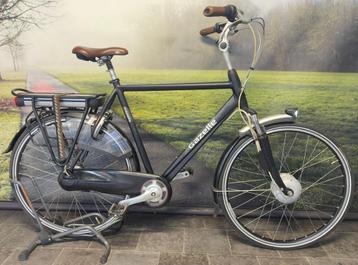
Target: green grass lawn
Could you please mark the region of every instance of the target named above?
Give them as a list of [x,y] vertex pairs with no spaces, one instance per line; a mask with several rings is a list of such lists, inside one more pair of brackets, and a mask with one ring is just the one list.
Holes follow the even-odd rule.
[[1,72],[2,76],[4,80],[5,81],[0,81],[0,98],[2,99],[6,98],[10,99],[12,98],[11,91],[12,89],[17,88],[23,88],[25,87],[26,73],[22,72]]
[[[336,140],[343,149],[350,161],[354,177],[358,172],[358,162],[356,158],[358,151],[358,140],[357,136],[358,124],[358,74],[352,73],[284,72],[259,71],[254,74],[247,87],[247,94],[250,105],[258,112],[260,117],[283,112],[286,107],[296,106],[300,109],[299,122],[319,130]],[[179,151],[186,147],[189,141],[195,137],[205,123],[209,120],[231,95],[229,89],[219,91],[186,91],[164,92],[132,92],[126,94],[134,115],[139,125],[147,131],[161,138]],[[226,81],[226,71],[167,70],[126,70],[118,73],[123,84],[146,83],[221,81]],[[242,126],[241,118],[237,115],[228,121],[216,132],[214,136],[197,155],[209,168],[215,168],[220,155],[227,145],[237,136],[238,128]],[[80,92],[93,93],[110,92],[112,88],[107,83],[109,75],[100,71],[96,72],[53,73],[61,80]],[[116,110],[120,113],[120,108],[116,105]]]
[[12,138],[14,134],[18,131],[20,124],[20,114],[18,110],[11,107],[4,107],[4,103],[8,103],[12,99],[11,90],[17,87],[23,88],[25,85],[25,73],[17,73],[10,72],[6,73],[1,73],[5,81],[0,81],[0,102],[2,102],[0,108],[0,173],[0,200],[6,200],[10,199],[11,189],[9,181],[9,176],[8,172],[9,164],[9,160],[10,154],[1,154],[6,149]]

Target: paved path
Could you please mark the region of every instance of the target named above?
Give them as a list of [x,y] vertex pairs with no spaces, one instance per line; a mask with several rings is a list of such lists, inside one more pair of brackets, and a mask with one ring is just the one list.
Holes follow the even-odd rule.
[[[206,168],[201,162],[194,159],[194,160],[188,165],[194,169],[194,175],[186,179],[179,180],[172,182],[173,192],[173,196],[170,205],[171,206],[200,207],[211,208],[213,207],[212,200],[213,202],[211,189],[214,172]],[[140,130],[147,151],[155,172],[161,174],[174,159],[178,155],[178,151],[154,136],[142,130]],[[52,76],[46,73],[38,71],[32,71],[28,73],[27,84],[27,89],[39,92],[59,92],[72,93],[76,91]],[[125,121],[121,119],[117,116],[115,121],[120,125],[121,129],[125,131],[127,135],[130,135],[128,127]],[[28,108],[23,111],[28,112]]]
[[[131,213],[128,217],[120,233],[107,237],[112,246],[112,250],[108,265],[257,265],[358,265],[358,222],[343,222],[334,233],[323,241],[320,245],[306,249],[291,251],[281,251],[262,249],[251,246],[244,242],[222,217],[215,218],[206,216],[143,214],[135,214]],[[70,242],[50,245],[36,249],[27,262],[17,262],[18,254],[36,235],[28,218],[20,211],[0,211],[0,265],[15,265],[19,264],[34,265],[99,265],[99,259],[103,250],[102,246],[94,242],[84,241]]]

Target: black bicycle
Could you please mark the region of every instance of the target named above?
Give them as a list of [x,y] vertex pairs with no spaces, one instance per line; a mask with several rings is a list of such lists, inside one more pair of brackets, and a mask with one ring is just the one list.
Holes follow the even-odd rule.
[[[25,124],[15,136],[7,151],[12,151],[10,175],[16,197],[28,214],[34,218],[39,214],[41,223],[50,230],[62,232],[80,225],[90,226],[100,232],[120,225],[128,207],[133,204],[144,203],[151,207],[162,207],[171,199],[171,182],[177,177],[189,176],[184,167],[221,125],[237,111],[247,125],[238,131],[238,136],[227,148],[219,161],[213,185],[213,193],[215,200],[232,224],[249,240],[262,247],[281,249],[292,249],[312,245],[332,231],[343,218],[349,207],[354,186],[347,160],[342,152],[333,141],[320,132],[294,124],[299,111],[295,108],[287,109],[285,113],[260,119],[255,111],[250,108],[244,93],[247,81],[260,55],[265,27],[263,18],[245,18],[242,11],[231,5],[223,7],[207,7],[204,11],[205,17],[218,16],[226,17],[228,21],[200,31],[202,36],[219,32],[218,48],[223,53],[228,69],[228,81],[222,82],[145,85],[129,85],[121,84],[115,73],[111,60],[114,55],[127,55],[127,50],[123,48],[110,48],[98,49],[79,46],[72,50],[80,60],[96,62],[107,66],[114,89],[110,95],[58,94],[36,93],[18,89],[13,91],[17,106],[29,105],[33,108]],[[172,162],[162,175],[154,173],[135,122],[125,96],[125,92],[139,91],[230,89],[233,94],[224,105],[189,144],[187,148]],[[245,29],[253,34],[253,62],[243,83],[230,62],[229,38]],[[132,135],[133,142],[112,121],[111,106],[118,97]],[[89,230],[77,230],[78,235],[87,234]],[[144,168],[142,173],[139,160]]]

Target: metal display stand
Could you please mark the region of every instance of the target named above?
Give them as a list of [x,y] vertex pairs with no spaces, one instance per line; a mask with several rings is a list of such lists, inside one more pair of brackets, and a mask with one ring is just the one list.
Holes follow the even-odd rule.
[[[37,213],[31,205],[31,208],[34,214],[39,230],[38,234],[36,239],[29,244],[24,250],[22,250],[18,257],[19,261],[26,261],[37,246],[43,245],[48,245],[56,243],[72,241],[79,240],[96,240],[102,244],[105,249],[103,254],[100,259],[101,264],[105,264],[107,261],[110,254],[111,248],[108,242],[99,231],[95,230],[92,226],[81,224],[73,224],[73,227],[66,231],[54,234],[51,233],[45,230],[43,226]],[[82,216],[81,220],[95,216],[102,218],[100,219],[105,218],[97,213]],[[70,226],[72,222],[78,221],[76,217],[75,219],[69,221],[66,223]],[[15,184],[22,186],[20,182],[16,182]],[[81,230],[84,234],[80,234]]]

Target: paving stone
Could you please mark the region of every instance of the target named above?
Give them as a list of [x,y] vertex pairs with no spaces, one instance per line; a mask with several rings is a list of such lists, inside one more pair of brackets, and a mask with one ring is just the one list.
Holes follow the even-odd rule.
[[6,248],[0,248],[0,264],[2,264],[2,262],[3,262],[12,254],[13,250],[14,249]]
[[184,264],[197,265],[209,265],[209,263],[208,259],[206,255],[199,255],[175,253],[161,253],[160,256],[159,265],[180,265]]
[[326,239],[322,243],[323,247],[327,252],[330,257],[341,258],[358,258],[358,233],[336,233]]
[[239,238],[238,232],[229,231],[228,235],[229,235],[230,244],[231,248],[232,254],[237,255],[248,255],[266,257],[275,257],[279,256],[278,251],[274,250],[266,249],[251,245],[248,241],[244,240],[240,237]]
[[17,225],[5,224],[5,223],[0,225],[0,242],[2,242],[3,244],[4,239],[10,234],[17,228]]
[[341,259],[331,258],[309,258],[309,261],[311,265],[358,265],[358,260],[356,259],[349,259],[345,258]]
[[[122,231],[114,235],[109,236],[105,236],[110,245],[113,250],[135,250],[137,247],[140,234],[140,230],[130,230],[126,230],[122,232]],[[90,244],[89,248],[97,248],[103,249],[103,245],[100,243],[96,241],[92,241]]]
[[210,265],[236,265],[240,264],[241,265],[259,265],[257,258],[254,256],[210,256],[209,254]]
[[206,228],[217,229],[234,229],[234,227],[226,218],[221,216],[217,217],[211,216],[206,216],[204,220],[205,226]]
[[151,227],[162,227],[165,225],[166,219],[165,221],[166,216],[162,214],[141,213],[128,213],[125,219],[125,221],[124,225],[127,226],[142,227],[146,228]]
[[183,243],[184,229],[176,229],[164,228],[162,229],[157,229],[142,231],[142,232],[139,238],[138,245],[137,249],[144,251],[152,251],[175,252],[183,252]]
[[92,241],[86,240],[76,240],[66,239],[66,241],[62,242],[60,242],[48,245],[49,246],[40,246],[43,248],[49,248],[47,247],[54,248],[60,248],[58,249],[67,248],[88,248],[91,242]]
[[134,213],[129,213],[126,218],[125,223],[126,226],[130,226],[146,228],[155,227],[164,227],[162,226],[171,227],[177,227],[181,228],[185,227],[196,228],[201,228],[204,226],[204,222],[205,216],[184,215],[164,214],[152,214],[148,213],[144,214]]
[[230,250],[229,243],[226,231],[222,230],[214,229],[186,229],[184,237],[184,253],[196,253],[207,254],[205,253],[217,254],[219,250],[220,254],[230,254]]
[[27,225],[34,226],[34,223],[32,219],[23,211],[16,210],[14,211],[10,211],[7,216],[7,217],[3,222],[8,224],[19,225]]
[[312,246],[307,248],[295,250],[279,251],[280,255],[283,257],[327,257],[327,253],[322,246],[318,245],[314,246]]
[[[60,254],[57,258],[53,265],[99,265],[100,263],[100,259],[103,253],[104,252],[99,250],[93,249],[90,250],[86,249],[63,249]],[[36,264],[41,264],[42,265],[42,263],[38,263]]]
[[155,253],[135,252],[119,252],[113,251],[110,258],[106,265],[158,265],[159,261],[159,253]]
[[310,264],[306,258],[275,258],[259,257],[258,259],[260,264],[265,265],[288,265],[286,264],[295,265],[310,265]]
[[204,223],[205,217],[203,216],[183,215],[176,215],[172,214],[174,215],[167,215],[164,220],[164,225],[170,227],[189,228],[202,228],[206,225]]
[[59,255],[61,251],[60,249],[35,249],[31,254],[27,261],[20,261],[18,260],[18,256],[22,250],[18,249],[17,250],[12,252],[12,254],[0,265],[52,265],[56,259]]
[[0,224],[2,224],[7,218],[8,220],[8,218],[12,211],[5,210],[1,210],[0,213]]
[[3,244],[4,243],[6,247],[12,248],[19,247],[24,247],[26,246],[35,239],[37,235],[35,231],[34,231],[32,227],[22,225],[18,225],[15,229],[11,229],[8,235],[3,238],[2,237],[1,244]]
[[340,232],[358,232],[358,222],[356,221],[345,221],[341,223],[337,226],[337,227],[335,231]]

